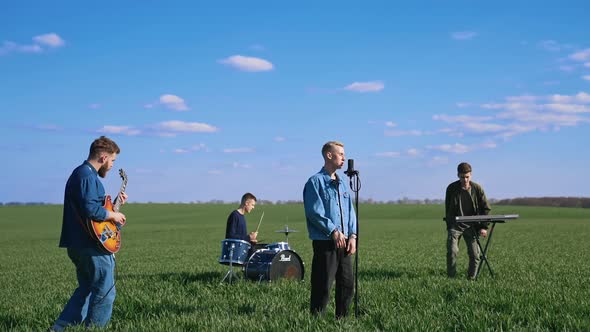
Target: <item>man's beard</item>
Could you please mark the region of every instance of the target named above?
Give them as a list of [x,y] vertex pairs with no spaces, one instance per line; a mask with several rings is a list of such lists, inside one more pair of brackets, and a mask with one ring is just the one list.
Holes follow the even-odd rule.
[[105,178],[108,171],[108,169],[106,165],[107,164],[103,165],[98,169],[98,174],[101,178]]

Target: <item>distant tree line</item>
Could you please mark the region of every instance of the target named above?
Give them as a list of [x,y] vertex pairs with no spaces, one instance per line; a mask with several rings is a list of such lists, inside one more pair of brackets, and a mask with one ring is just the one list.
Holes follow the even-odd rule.
[[[490,203],[496,205],[540,206],[557,207],[590,208],[590,197],[520,197],[522,198],[501,199],[503,200],[489,199]],[[364,199],[360,199],[360,203],[365,204],[410,204],[414,205],[431,204],[444,204],[444,199],[413,199],[405,197],[395,200],[375,200],[371,198]],[[239,201],[225,201],[217,199],[213,199],[208,201],[193,201],[188,203],[184,202],[170,202],[167,204],[230,204],[239,205]],[[303,204],[302,200],[281,200],[273,201],[260,199],[257,204],[268,205]],[[51,203],[37,202],[0,202],[0,206],[46,205]],[[149,204],[155,204],[152,202],[146,202]]]
[[504,199],[496,202],[496,204],[501,205],[508,205],[531,206],[565,207],[578,208],[590,208],[590,198],[586,197],[522,197],[520,198]]

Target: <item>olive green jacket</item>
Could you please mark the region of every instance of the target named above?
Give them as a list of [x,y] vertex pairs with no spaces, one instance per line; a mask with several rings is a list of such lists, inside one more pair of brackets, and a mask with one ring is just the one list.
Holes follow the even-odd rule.
[[[447,225],[447,229],[465,229],[470,226],[462,223],[458,223],[454,220],[456,216],[463,216],[460,205],[461,188],[461,184],[459,180],[449,184],[446,190],[445,201],[445,220]],[[473,206],[473,210],[476,211],[476,215],[488,215],[491,209],[483,189],[480,185],[472,181],[471,182],[471,199]],[[476,228],[486,228],[484,223]]]

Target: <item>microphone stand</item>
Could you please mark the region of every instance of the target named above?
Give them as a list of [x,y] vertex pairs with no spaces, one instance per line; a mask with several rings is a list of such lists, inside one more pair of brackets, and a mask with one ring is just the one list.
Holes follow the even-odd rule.
[[356,236],[357,234],[356,245],[356,252],[354,265],[355,273],[355,284],[354,288],[355,292],[354,300],[355,310],[355,317],[358,318],[359,317],[358,290],[358,272],[359,250],[359,240],[360,236],[359,225],[359,193],[361,186],[361,182],[358,170],[350,170],[350,169],[345,172],[350,179],[350,186],[351,190],[355,193],[355,212],[357,225]]

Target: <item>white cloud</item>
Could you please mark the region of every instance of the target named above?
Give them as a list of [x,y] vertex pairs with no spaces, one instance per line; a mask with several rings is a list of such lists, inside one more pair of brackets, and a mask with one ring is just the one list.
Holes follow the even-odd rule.
[[276,142],[282,142],[286,141],[286,138],[281,136],[277,136],[272,139]]
[[590,62],[586,62],[586,64],[585,62],[583,66],[586,67],[590,68]]
[[170,94],[167,94],[160,96],[159,101],[161,104],[170,109],[180,111],[184,111],[189,110],[189,108],[181,97],[174,95]]
[[557,103],[561,103],[566,102],[566,103],[572,101],[573,98],[570,96],[566,95],[554,94],[555,95],[551,95],[546,98],[550,101]]
[[582,79],[589,81],[590,81],[590,75],[586,75],[582,76]]
[[378,92],[383,90],[384,88],[384,83],[380,81],[369,81],[367,82],[355,82],[343,88],[345,90],[363,93],[370,92]]
[[590,103],[590,94],[583,92],[579,92],[579,93],[575,95],[576,101],[582,103]]
[[64,45],[65,45],[65,41],[58,35],[54,33],[50,33],[46,34],[40,35],[33,37],[33,41],[37,42],[35,43],[55,48],[60,47]]
[[246,148],[227,148],[222,151],[225,153],[252,153],[256,151],[252,148],[244,147]]
[[34,44],[20,44],[10,41],[3,41],[0,47],[0,55],[6,55],[10,53],[41,53],[47,50],[43,47],[56,48],[65,45],[65,41],[61,37],[54,33],[45,34],[32,37]]
[[273,69],[274,67],[272,63],[262,58],[250,57],[239,55],[234,55],[227,58],[219,60],[218,62],[224,64],[228,65],[237,69],[244,71],[252,72],[269,71]]
[[559,68],[561,71],[567,72],[571,72],[575,70],[575,67],[570,65],[563,65],[559,66]]
[[544,49],[548,51],[557,52],[561,50],[561,48],[559,44],[556,41],[552,40],[544,40],[538,43],[538,45],[539,47]]
[[444,114],[440,114],[442,115],[433,115],[433,120],[436,120],[450,123],[454,123],[475,122],[486,121],[492,119],[492,117],[488,116],[474,116],[464,115],[452,116]]
[[193,122],[187,122],[175,120],[168,121],[162,122],[156,125],[156,129],[160,131],[160,134],[164,134],[165,137],[167,133],[171,135],[169,136],[174,136],[175,133],[206,133],[217,132],[219,129],[216,127],[205,123]]
[[590,94],[584,92],[580,92],[575,95],[569,96],[571,95],[562,95],[556,94],[547,96],[545,99],[555,103],[590,103]]
[[152,109],[154,106],[154,104],[148,103],[149,104],[145,104],[143,107],[147,109]]
[[462,128],[466,129],[471,132],[478,133],[491,133],[500,132],[506,130],[506,126],[504,125],[497,124],[493,123],[464,123]]
[[400,156],[400,152],[389,151],[387,152],[382,152],[376,153],[377,158],[378,157],[382,157],[393,158],[398,157]]
[[590,60],[590,48],[589,48],[582,50],[569,55],[569,58],[576,61],[586,61]]
[[407,155],[413,157],[418,156],[420,155],[420,151],[418,149],[412,148],[410,150],[409,148],[406,152]]
[[386,136],[396,137],[405,136],[421,136],[425,134],[423,131],[419,130],[405,130],[407,131],[401,130],[391,130],[389,131],[385,131],[384,134]]
[[[588,119],[580,117],[579,115],[570,113],[544,113],[536,111],[526,110],[509,110],[498,114],[498,119],[510,119],[518,121],[507,128],[509,133],[519,134],[537,130],[546,130],[551,127],[570,126],[574,126],[581,123],[590,121]],[[504,136],[503,134],[499,136]]]
[[97,131],[100,133],[122,135],[131,136],[135,136],[141,134],[141,130],[135,128],[131,126],[120,126],[106,125]]
[[436,131],[437,133],[446,134],[453,137],[462,137],[464,136],[463,132],[462,132],[455,128],[442,128]]
[[19,45],[13,42],[8,41],[4,41],[2,45],[1,47],[0,45],[0,55],[5,55],[11,53],[39,53],[43,52],[43,49],[38,45]]
[[185,154],[190,152],[189,150],[180,148],[178,148],[173,150],[173,153],[180,154]]
[[495,142],[491,141],[488,142],[486,142],[475,146],[478,148],[492,149],[497,147],[497,144]]
[[391,121],[387,121],[386,123],[385,121],[385,126],[388,127],[393,128],[391,127],[396,127],[397,125],[397,124]]
[[430,146],[426,147],[429,149],[438,151],[443,152],[457,154],[462,154],[473,151],[481,149],[487,149],[496,148],[496,144],[491,141],[479,144],[467,145],[458,143],[452,144],[445,144]]
[[456,105],[458,108],[464,108],[472,106],[472,103],[466,102],[457,102]]
[[520,96],[512,96],[506,97],[506,100],[512,103],[527,103],[533,102],[538,100],[539,98],[538,96],[530,95],[522,95]]
[[569,44],[563,44],[556,42],[558,41],[550,40],[544,40],[540,42],[539,41],[538,46],[541,48],[548,51],[554,52],[558,52],[562,50],[564,50],[571,49],[573,46]]
[[207,147],[204,143],[200,143],[194,145],[189,148],[178,148],[173,150],[172,152],[174,153],[181,154],[185,154],[198,151],[204,151],[202,150],[209,151]]
[[458,154],[462,154],[467,152],[471,150],[468,146],[458,143],[454,143],[456,144],[445,144],[432,146],[428,146],[429,149],[445,152]]
[[583,113],[590,112],[590,108],[587,107],[587,106],[575,104],[567,104],[554,103],[550,104],[545,104],[543,105],[543,109],[545,109],[557,112],[570,113]]
[[239,168],[248,169],[252,168],[251,165],[247,164],[243,164],[238,162],[233,162],[232,165],[233,168]]
[[456,40],[470,40],[477,36],[478,35],[477,32],[471,31],[460,31],[456,32],[453,32],[451,35],[452,38]]

